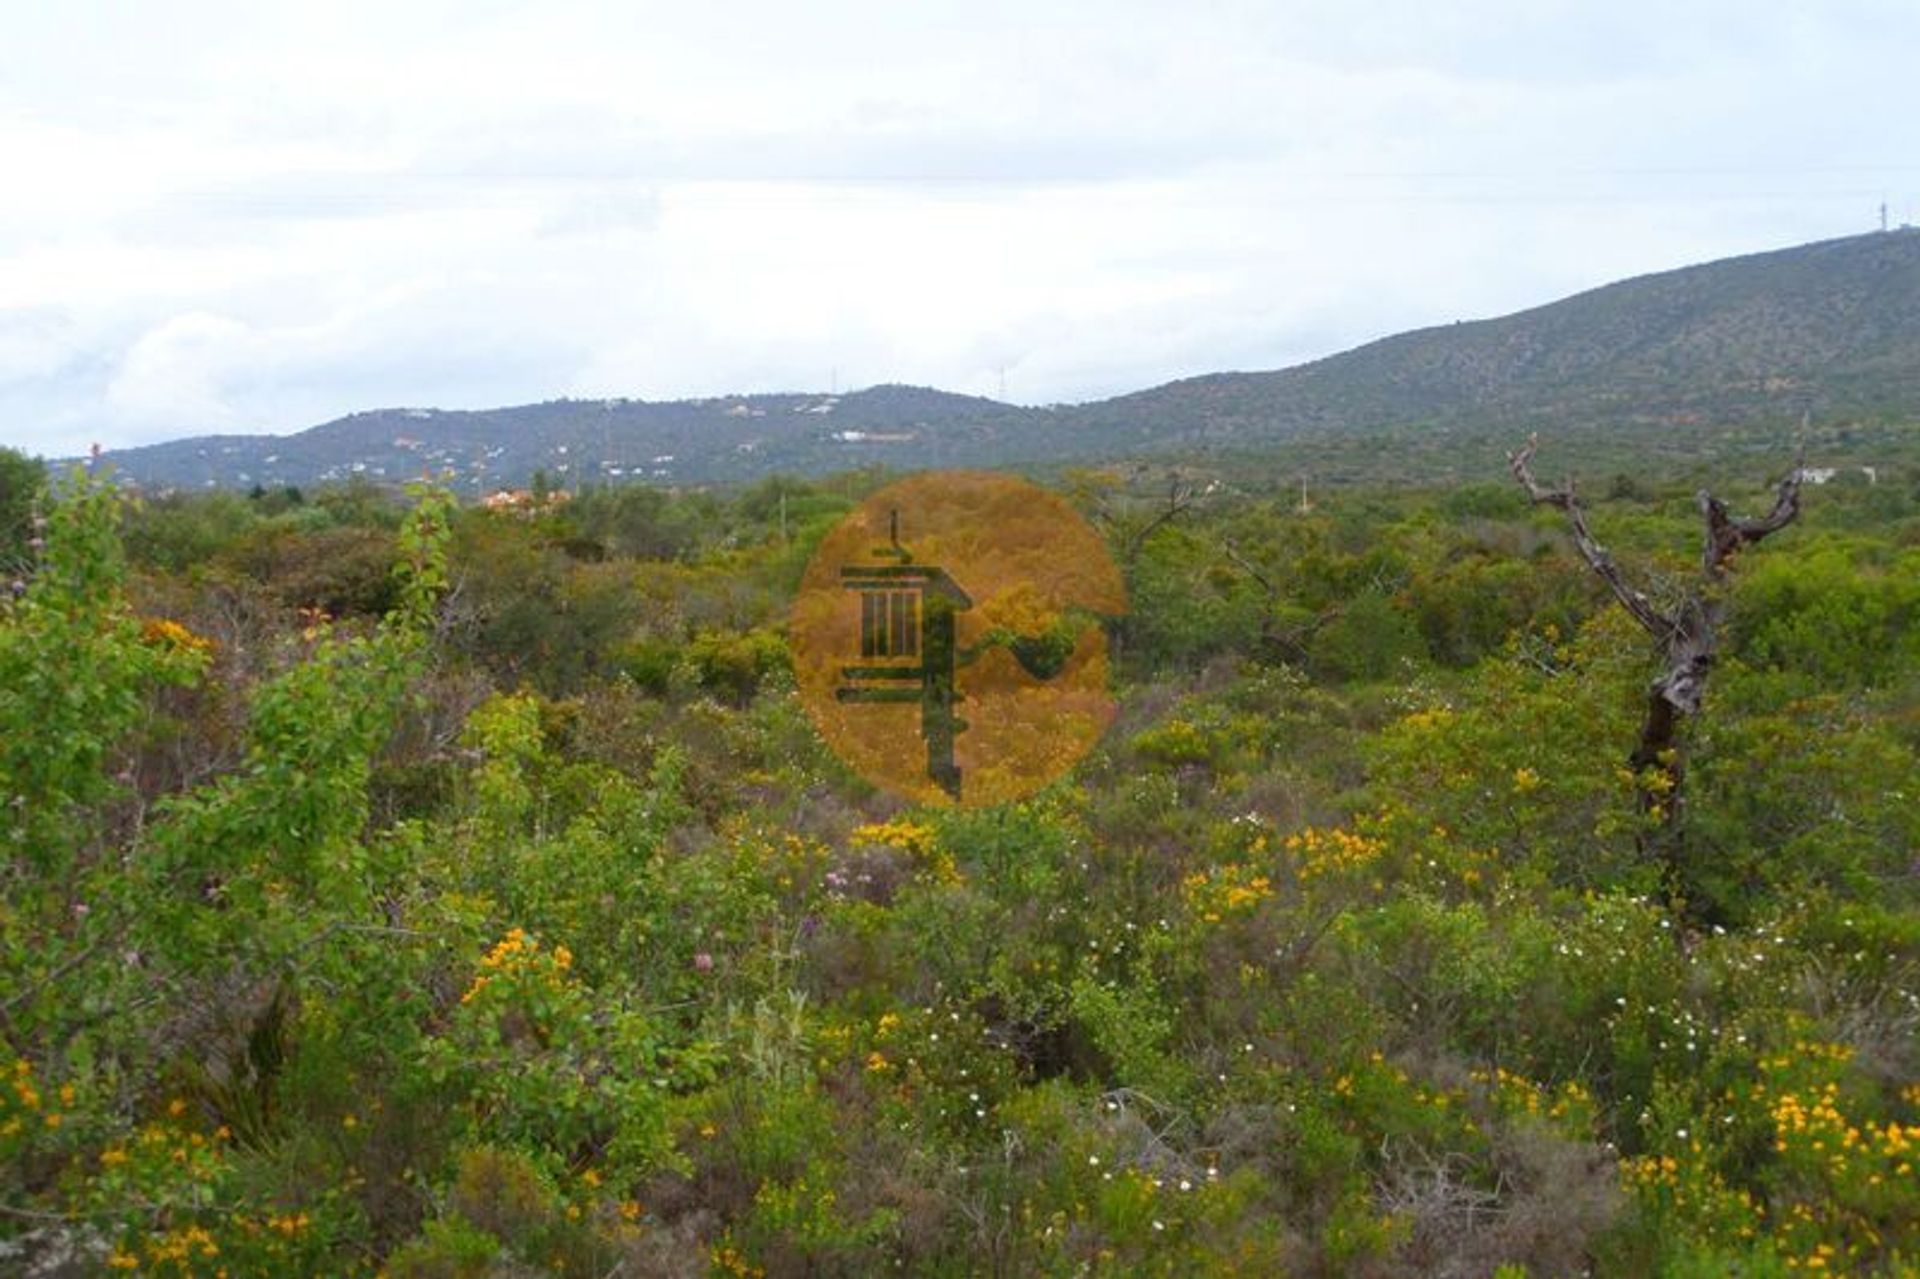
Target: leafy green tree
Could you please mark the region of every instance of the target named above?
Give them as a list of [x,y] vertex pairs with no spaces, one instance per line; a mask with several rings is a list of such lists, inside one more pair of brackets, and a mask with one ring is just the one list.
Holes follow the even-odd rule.
[[0,589],[8,586],[12,577],[22,576],[31,562],[29,543],[34,536],[32,522],[36,501],[44,490],[46,479],[44,463],[10,448],[0,447],[0,572],[7,575],[7,581],[0,581]]
[[1343,608],[1314,637],[1311,652],[1316,666],[1340,679],[1375,681],[1398,673],[1404,663],[1426,658],[1426,647],[1412,622],[1380,591],[1364,591]]
[[170,494],[140,502],[124,514],[126,551],[134,563],[178,573],[212,564],[221,553],[233,550],[244,536],[260,525],[260,510],[235,494],[225,491],[202,494]]
[[105,831],[107,801],[124,789],[107,765],[145,712],[145,697],[158,682],[190,680],[203,663],[204,647],[178,627],[143,626],[123,597],[125,564],[117,534],[120,494],[76,469],[59,484],[47,522],[46,548],[22,599],[6,607],[0,633],[0,839],[20,866],[30,865],[57,884],[76,869],[75,858]]

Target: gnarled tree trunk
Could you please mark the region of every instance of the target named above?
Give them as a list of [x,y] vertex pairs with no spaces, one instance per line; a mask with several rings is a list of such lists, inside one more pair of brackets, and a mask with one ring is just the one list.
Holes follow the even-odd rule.
[[1669,906],[1688,910],[1677,821],[1683,794],[1684,770],[1680,736],[1684,723],[1699,712],[1707,680],[1719,653],[1719,634],[1725,606],[1723,589],[1730,561],[1741,550],[1789,524],[1798,516],[1803,457],[1777,485],[1773,508],[1764,516],[1744,519],[1731,516],[1725,504],[1704,491],[1697,496],[1705,526],[1701,578],[1676,608],[1664,612],[1645,594],[1631,586],[1591,530],[1571,479],[1556,489],[1539,485],[1530,468],[1538,443],[1537,434],[1509,457],[1511,471],[1533,503],[1554,506],[1566,515],[1575,544],[1582,557],[1653,640],[1661,667],[1648,689],[1647,704],[1638,742],[1628,759],[1635,775],[1640,808],[1650,821],[1640,840],[1642,851],[1660,861]]

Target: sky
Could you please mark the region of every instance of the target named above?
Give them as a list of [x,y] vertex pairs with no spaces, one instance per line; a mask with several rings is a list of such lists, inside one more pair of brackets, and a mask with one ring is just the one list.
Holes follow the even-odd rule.
[[1335,0],[736,2],[139,2],[0,0],[0,444],[53,457],[203,433],[286,432],[378,407],[476,408],[570,397],[667,399],[906,382],[1036,404],[1101,398],[1208,371],[1281,368],[1414,327],[1507,313],[1635,274],[1870,230],[1920,219],[1920,151],[1912,86],[1920,7],[1906,0],[1799,3]]

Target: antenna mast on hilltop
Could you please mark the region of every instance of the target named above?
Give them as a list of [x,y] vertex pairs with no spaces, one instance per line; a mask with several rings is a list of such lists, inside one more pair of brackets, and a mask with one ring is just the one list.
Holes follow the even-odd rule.
[[1879,229],[1884,234],[1889,228],[1889,214],[1887,202],[1883,199],[1879,206]]

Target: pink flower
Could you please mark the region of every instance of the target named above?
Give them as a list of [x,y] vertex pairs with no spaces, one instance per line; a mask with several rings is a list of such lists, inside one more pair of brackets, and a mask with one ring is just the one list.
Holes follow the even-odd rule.
[[693,957],[693,963],[696,970],[703,973],[712,971],[714,961],[710,953],[700,952]]

